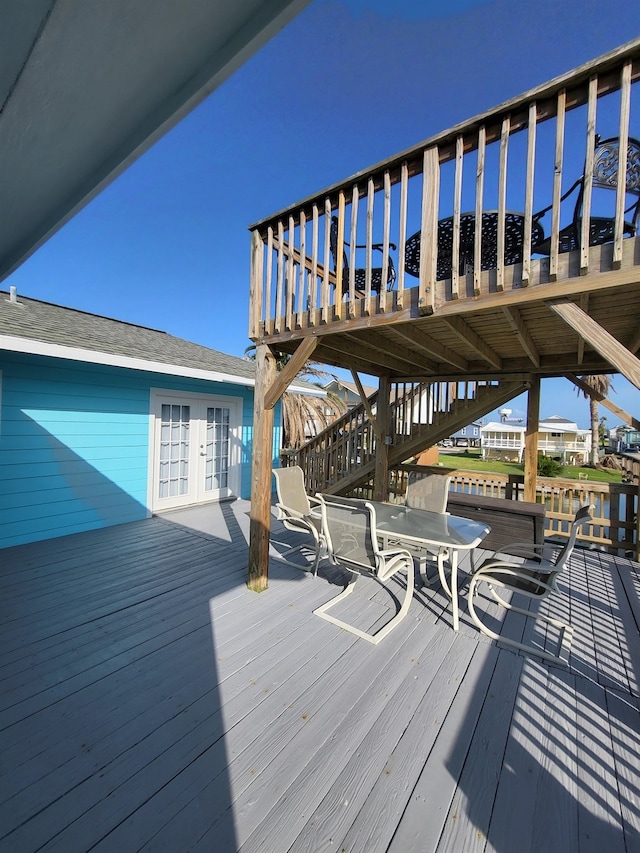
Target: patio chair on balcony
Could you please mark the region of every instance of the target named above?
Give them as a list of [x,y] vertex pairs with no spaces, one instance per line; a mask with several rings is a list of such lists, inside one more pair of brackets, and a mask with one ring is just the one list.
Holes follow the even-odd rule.
[[[540,601],[559,591],[556,580],[571,556],[579,529],[590,520],[592,507],[584,506],[578,510],[572,523],[569,536],[554,558],[548,559],[543,556],[545,545],[537,546],[526,545],[520,548],[518,542],[503,549],[510,554],[519,553],[526,558],[520,563],[511,562],[503,552],[497,552],[481,564],[471,576],[468,593],[468,605],[471,618],[482,632],[505,645],[536,655],[544,659],[567,664],[573,631],[571,626],[551,617],[539,614],[538,610],[528,610],[514,605],[499,594],[496,589],[504,590]],[[487,585],[493,598],[500,606],[551,626],[558,632],[557,652],[553,653],[543,648],[502,636],[487,626],[476,609],[475,600],[479,587],[483,582]]]
[[[339,254],[338,239],[338,218],[334,215],[331,220],[330,239],[330,247],[335,271],[337,264]],[[342,252],[343,256],[342,286],[343,294],[349,294],[349,282],[350,274],[349,261],[346,249],[350,247],[349,242],[343,242]],[[371,271],[371,291],[378,294],[383,288],[383,267],[373,267]],[[355,291],[358,296],[364,295],[366,291],[366,268],[356,268],[354,272],[355,278]],[[396,270],[390,253],[388,256],[386,281],[384,285],[387,290],[392,290],[396,280]],[[384,243],[374,243],[371,248],[382,253],[384,249]],[[366,249],[366,244],[356,244],[354,249]],[[393,243],[389,243],[389,249],[395,250],[397,246]]]
[[[302,469],[298,466],[274,469],[273,473],[276,481],[278,518],[287,529],[313,536],[313,549],[314,553],[313,574],[317,575],[319,561],[326,554],[325,541],[322,529],[322,521],[318,499],[308,496],[305,489],[304,474]],[[292,554],[310,548],[306,543],[288,549],[280,555],[285,561]],[[316,512],[312,514],[312,506],[316,508]],[[291,565],[298,565],[294,561]]]
[[[381,549],[378,544],[375,507],[367,501],[353,499],[343,502],[336,496],[320,495],[324,531],[329,558],[334,565],[342,566],[355,575],[342,592],[325,604],[315,610],[314,614],[373,644],[378,644],[406,615],[410,607],[414,585],[413,557],[405,548]],[[370,575],[383,585],[386,581],[399,572],[406,573],[406,592],[396,615],[373,634],[362,630],[326,612],[353,593],[359,574]]]
[[[627,154],[626,193],[632,200],[624,211],[623,236],[632,237],[637,235],[640,222],[640,142],[629,136]],[[616,190],[617,186],[619,163],[619,138],[600,139],[596,137],[592,186],[596,190]],[[583,173],[561,197],[562,202],[577,191],[576,201],[571,222],[559,231],[559,252],[569,252],[579,248],[581,231],[585,183],[585,176]],[[601,245],[612,241],[614,237],[615,216],[590,215],[589,246]],[[551,238],[533,244],[532,251],[541,254],[550,254]],[[533,222],[538,222],[553,206],[549,205],[534,215]]]

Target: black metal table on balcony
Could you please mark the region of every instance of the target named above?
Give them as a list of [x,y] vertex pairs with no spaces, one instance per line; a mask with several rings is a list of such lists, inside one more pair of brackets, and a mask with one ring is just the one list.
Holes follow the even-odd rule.
[[[517,263],[522,260],[525,218],[523,214],[507,210],[505,217],[504,263],[508,265]],[[481,270],[497,269],[497,251],[498,211],[485,211],[482,215],[481,256]],[[436,280],[451,278],[453,245],[453,216],[438,221],[438,244]],[[460,215],[459,274],[464,274],[473,268],[475,241],[475,212],[467,212]],[[405,250],[405,271],[419,278],[420,268],[420,230],[407,239]],[[540,223],[532,221],[532,248],[544,240],[544,232]]]

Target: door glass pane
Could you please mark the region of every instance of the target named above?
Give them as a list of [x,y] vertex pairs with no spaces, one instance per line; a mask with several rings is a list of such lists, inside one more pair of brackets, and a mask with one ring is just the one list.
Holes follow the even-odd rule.
[[208,407],[206,421],[206,459],[204,481],[205,479],[205,492],[228,488],[228,477],[230,446],[229,434],[230,412],[229,407]]
[[190,406],[161,404],[159,488],[158,493],[160,498],[172,497],[188,494],[189,478],[189,430]]

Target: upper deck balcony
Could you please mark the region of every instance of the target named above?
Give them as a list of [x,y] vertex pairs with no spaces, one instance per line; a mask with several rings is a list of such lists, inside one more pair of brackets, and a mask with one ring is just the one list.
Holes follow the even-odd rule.
[[426,377],[486,376],[523,372],[551,375],[619,370],[640,386],[638,308],[640,293],[640,240],[637,235],[640,192],[640,130],[640,38],[580,68],[432,138],[252,226],[252,276],[249,337],[256,342],[293,354],[303,338],[316,337],[314,360],[395,379]]

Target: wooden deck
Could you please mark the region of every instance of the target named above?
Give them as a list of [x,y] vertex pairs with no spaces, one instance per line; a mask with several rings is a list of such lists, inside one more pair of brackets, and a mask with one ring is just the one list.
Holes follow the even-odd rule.
[[[338,592],[339,575],[325,568],[317,579],[272,558],[269,591],[258,596],[245,588],[249,503],[239,501],[0,552],[0,601],[2,607],[0,845],[1,851],[237,851],[478,851],[603,851],[640,850],[640,776],[638,769],[640,650],[640,566],[590,549],[576,551],[569,573],[570,599],[556,599],[555,609],[569,614],[576,631],[569,670],[517,655],[479,636],[463,609],[461,632],[454,634],[446,601],[438,588],[417,591],[408,617],[376,648],[312,615],[312,609]],[[352,598],[361,618],[373,625],[386,612],[386,593],[363,579]],[[285,532],[274,522],[272,536],[285,542]],[[522,630],[515,620],[502,626],[505,632]]]

